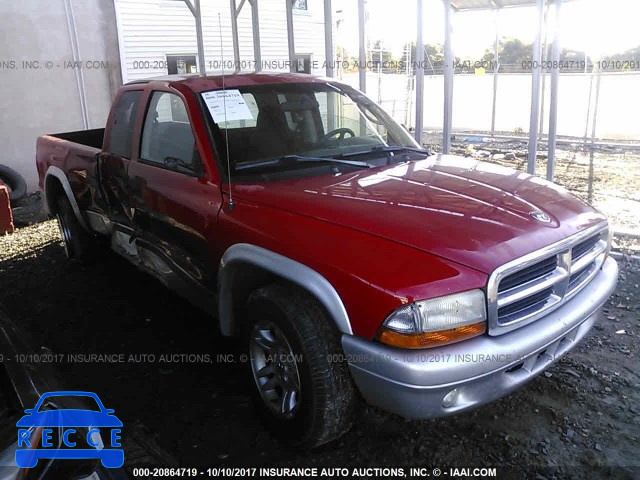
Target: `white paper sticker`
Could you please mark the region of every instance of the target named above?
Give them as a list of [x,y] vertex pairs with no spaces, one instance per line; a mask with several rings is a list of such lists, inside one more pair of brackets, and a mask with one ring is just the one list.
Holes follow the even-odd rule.
[[241,120],[252,120],[254,119],[250,111],[239,90],[216,90],[218,91],[204,92],[202,95],[214,121],[218,123]]

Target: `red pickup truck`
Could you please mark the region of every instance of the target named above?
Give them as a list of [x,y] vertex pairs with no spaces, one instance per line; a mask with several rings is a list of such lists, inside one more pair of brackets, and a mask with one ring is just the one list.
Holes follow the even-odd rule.
[[334,80],[294,74],[238,74],[225,77],[170,77],[130,83],[120,88],[105,129],[40,136],[37,145],[37,166],[48,209],[58,219],[67,255],[82,262],[96,258],[109,247],[213,315],[222,335],[243,337],[247,355],[247,374],[258,409],[273,432],[288,443],[309,447],[328,442],[349,429],[359,399],[407,418],[428,418],[457,413],[499,398],[541,373],[585,336],[617,283],[617,264],[609,255],[612,233],[604,216],[553,183],[494,164],[422,150],[406,131],[361,92]]

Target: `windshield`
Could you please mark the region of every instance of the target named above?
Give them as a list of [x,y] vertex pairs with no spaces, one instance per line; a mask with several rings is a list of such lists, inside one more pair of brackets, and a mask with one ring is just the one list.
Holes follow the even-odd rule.
[[[416,149],[418,145],[404,128],[399,125],[376,104],[358,91],[346,86],[329,83],[282,83],[267,85],[258,85],[206,92],[202,95],[214,133],[217,149],[221,158],[226,158],[222,167],[226,170],[227,145],[233,178],[254,172],[253,163],[269,172],[291,170],[306,170],[310,174],[331,168],[336,168],[336,164],[321,166],[322,162],[264,162],[285,157],[345,158],[351,154],[371,151],[371,156],[365,160],[374,166],[389,163],[394,154],[384,150],[380,147],[406,147]],[[353,169],[357,165],[339,164],[340,168]]]

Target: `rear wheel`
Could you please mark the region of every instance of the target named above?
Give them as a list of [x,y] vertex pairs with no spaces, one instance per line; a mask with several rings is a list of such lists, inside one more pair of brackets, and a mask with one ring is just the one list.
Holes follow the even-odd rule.
[[56,216],[58,223],[66,255],[69,259],[77,261],[81,263],[90,263],[96,260],[106,251],[107,243],[106,239],[85,230],[78,220],[69,201],[66,196],[60,196],[57,200],[57,212]]
[[315,299],[305,291],[291,285],[273,284],[256,290],[250,295],[247,306],[248,320],[245,330],[245,337],[248,350],[250,387],[253,398],[265,422],[274,435],[285,443],[306,448],[314,447],[328,442],[342,435],[351,427],[357,399],[355,390],[346,363],[342,362],[339,336],[325,312]]

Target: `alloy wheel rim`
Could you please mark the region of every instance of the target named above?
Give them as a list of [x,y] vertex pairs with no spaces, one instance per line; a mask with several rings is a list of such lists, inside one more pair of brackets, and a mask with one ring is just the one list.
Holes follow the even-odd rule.
[[281,329],[272,322],[264,320],[255,324],[252,330],[250,340],[250,359],[254,380],[264,402],[273,414],[280,417],[289,418],[293,416],[299,407],[301,390],[299,372],[295,354]]

